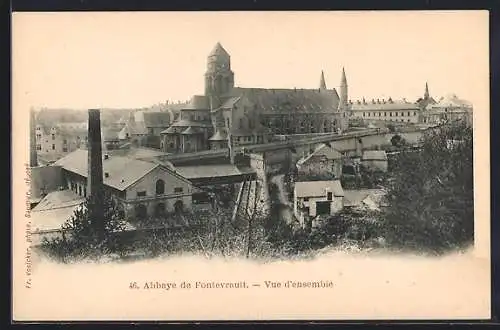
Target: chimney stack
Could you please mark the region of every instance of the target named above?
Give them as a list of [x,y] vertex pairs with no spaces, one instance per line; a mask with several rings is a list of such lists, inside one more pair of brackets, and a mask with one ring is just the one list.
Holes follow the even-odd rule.
[[102,153],[101,134],[100,113],[100,109],[89,109],[88,114],[88,172],[87,191],[89,196],[96,195],[100,195],[102,190],[103,180]]
[[36,127],[35,114],[34,109],[31,108],[30,111],[30,167],[34,167],[38,166],[37,156],[36,145]]

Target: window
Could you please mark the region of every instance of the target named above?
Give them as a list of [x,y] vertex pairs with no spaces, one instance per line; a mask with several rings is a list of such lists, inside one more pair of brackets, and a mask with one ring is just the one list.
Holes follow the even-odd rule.
[[80,186],[78,186],[78,193],[81,197],[82,193],[82,187]]
[[392,112],[390,112],[390,117],[392,117]]
[[387,112],[384,112],[384,116],[386,117],[387,116]]
[[64,152],[68,152],[68,148],[67,147],[63,147],[62,150]]
[[158,179],[156,183],[156,194],[159,195],[163,195],[165,192],[165,183],[162,179]]
[[55,150],[55,144],[52,144],[52,150]]
[[226,127],[229,128],[230,127],[230,123],[229,118],[226,118]]
[[381,117],[381,113],[379,111],[378,116]]
[[417,114],[416,110],[414,113],[414,116],[418,115]]
[[309,201],[309,197],[305,197],[303,200],[306,202]]
[[36,147],[36,150],[41,151],[41,145],[38,144]]
[[50,135],[52,136],[52,140],[55,140],[55,134]]
[[67,144],[67,140],[65,138],[63,141],[63,144]]
[[87,194],[86,187],[83,188],[84,195],[86,198]]
[[408,116],[412,115],[410,113],[410,112],[408,112]]
[[398,116],[399,113],[397,112],[395,112],[395,116]]
[[36,134],[36,137],[37,139],[41,139],[41,134]]
[[175,187],[174,189],[174,193],[182,193],[183,191],[183,187]]
[[142,197],[146,196],[146,191],[138,191],[137,193],[137,197]]
[[328,201],[332,201],[333,197],[333,193],[331,192],[327,192],[327,199]]
[[401,116],[404,116],[404,112],[401,112]]
[[365,117],[365,112],[363,112],[363,117]]

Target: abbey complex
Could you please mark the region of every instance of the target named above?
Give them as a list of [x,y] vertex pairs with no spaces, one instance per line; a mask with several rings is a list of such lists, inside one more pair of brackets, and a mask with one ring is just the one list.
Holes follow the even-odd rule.
[[[102,109],[103,119],[103,143],[107,149],[115,149],[130,145],[149,147],[165,153],[190,153],[246,145],[267,143],[281,135],[298,135],[328,133],[342,133],[357,127],[385,127],[389,124],[401,126],[416,125],[432,125],[451,120],[472,120],[472,105],[453,94],[448,95],[437,100],[432,97],[426,83],[423,96],[416,101],[389,99],[349,100],[348,85],[345,69],[341,70],[339,90],[327,87],[322,71],[317,89],[295,88],[291,89],[245,88],[235,86],[235,74],[231,68],[231,56],[218,42],[208,56],[204,82],[204,95],[195,95],[187,102],[169,102],[140,109]],[[62,109],[41,109],[36,117],[36,151],[45,162],[50,163],[75,150],[86,146],[86,113],[78,110]]]
[[217,43],[209,55],[205,75],[205,95],[194,95],[188,103],[182,108],[176,121],[161,133],[161,149],[167,153],[189,152],[225,148],[229,146],[258,144],[270,142],[274,135],[279,135],[342,132],[349,128],[349,121],[355,120],[374,121],[387,121],[403,123],[429,123],[449,117],[461,117],[465,114],[470,114],[469,108],[470,104],[452,95],[437,102],[430,96],[426,85],[424,97],[413,103],[405,100],[379,99],[354,101],[348,100],[348,85],[345,70],[342,69],[339,92],[334,88],[328,89],[322,71],[318,89],[272,89],[235,87],[235,74],[231,68],[231,57],[221,44]]

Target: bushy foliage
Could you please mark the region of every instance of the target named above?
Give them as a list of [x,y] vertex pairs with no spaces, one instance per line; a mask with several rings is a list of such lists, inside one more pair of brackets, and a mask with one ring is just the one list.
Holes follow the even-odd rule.
[[[107,253],[114,252],[122,254],[126,251],[126,245],[122,242],[117,234],[125,229],[125,222],[120,217],[120,209],[115,200],[107,193],[100,197],[88,197],[73,214],[73,216],[64,223],[61,228],[61,236],[50,239],[45,239],[42,243],[42,250],[46,251],[49,255],[62,261],[66,261],[73,258],[88,257],[97,257]],[[95,214],[91,212],[94,208],[103,211]]]
[[472,243],[474,234],[473,177],[473,143],[472,128],[460,123],[452,126],[444,126],[427,132],[423,138],[423,148],[421,152],[403,152],[395,156],[393,170],[393,179],[388,196],[390,206],[385,216],[387,228],[387,239],[393,244],[414,249],[429,249],[438,252]]

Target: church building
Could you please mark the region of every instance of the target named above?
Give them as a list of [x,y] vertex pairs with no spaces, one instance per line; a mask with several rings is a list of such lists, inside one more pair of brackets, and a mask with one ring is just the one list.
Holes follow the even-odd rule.
[[235,75],[231,68],[230,54],[218,42],[208,57],[205,79],[205,95],[194,95],[187,106],[183,107],[177,120],[168,128],[161,132],[163,151],[171,153],[193,152],[210,149],[228,148],[229,143],[233,146],[271,142],[273,136],[283,134],[300,134],[330,132],[339,132],[347,128],[347,115],[348,99],[347,80],[343,69],[339,96],[336,90],[327,88],[323,72],[321,73],[319,89],[272,89],[235,87]]

